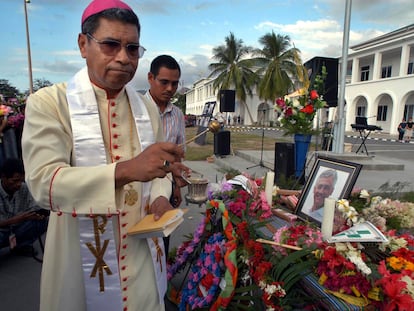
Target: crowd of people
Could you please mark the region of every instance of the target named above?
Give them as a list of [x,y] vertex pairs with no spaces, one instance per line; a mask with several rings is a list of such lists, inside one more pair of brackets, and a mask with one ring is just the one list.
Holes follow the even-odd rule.
[[15,158],[22,159],[21,140],[22,133],[25,116],[25,104],[10,100],[9,100],[2,95],[0,95],[0,167],[6,158]]

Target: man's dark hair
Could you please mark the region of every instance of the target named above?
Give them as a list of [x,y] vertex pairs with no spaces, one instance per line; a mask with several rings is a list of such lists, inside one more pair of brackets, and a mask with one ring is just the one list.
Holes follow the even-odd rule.
[[23,162],[21,159],[13,158],[7,158],[3,163],[0,168],[0,176],[3,177],[9,178],[13,177],[13,175],[17,173],[22,175],[26,174],[25,173]]
[[110,8],[112,9],[105,10],[101,12],[94,14],[87,18],[82,25],[82,33],[85,34],[89,33],[93,34],[99,26],[100,18],[105,18],[109,20],[115,21],[119,21],[123,23],[131,24],[136,25],[139,34],[141,30],[140,22],[136,14],[132,11],[127,9],[117,8]]
[[168,55],[158,55],[151,63],[150,68],[150,72],[156,77],[159,73],[161,67],[165,67],[171,70],[178,70],[180,75],[181,75],[181,70],[179,65],[177,61],[172,57]]

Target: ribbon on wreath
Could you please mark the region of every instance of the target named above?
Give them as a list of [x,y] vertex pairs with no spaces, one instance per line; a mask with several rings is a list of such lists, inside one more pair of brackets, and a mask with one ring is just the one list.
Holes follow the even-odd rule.
[[222,201],[215,200],[207,201],[207,221],[211,219],[212,209],[215,208],[221,211],[222,215],[222,222],[225,235],[227,239],[226,246],[226,252],[224,256],[224,264],[226,268],[225,275],[224,273],[225,287],[221,292],[217,299],[211,307],[210,310],[214,311],[223,309],[228,306],[231,301],[234,294],[235,289],[238,276],[237,260],[236,256],[236,252],[237,244],[234,230],[232,224],[230,220],[228,211]]

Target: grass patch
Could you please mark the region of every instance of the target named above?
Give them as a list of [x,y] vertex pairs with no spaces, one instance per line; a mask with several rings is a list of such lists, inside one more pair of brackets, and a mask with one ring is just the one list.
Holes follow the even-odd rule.
[[[248,131],[242,132],[231,131],[230,137],[231,151],[232,152],[239,150],[260,150],[262,141],[261,135],[257,135],[249,133]],[[205,145],[199,145],[193,142],[187,145],[186,150],[186,160],[191,161],[201,161],[214,154],[214,134],[207,131],[206,136]],[[263,142],[263,150],[275,150],[275,145],[276,139],[274,138],[264,137]],[[186,130],[186,136],[187,140],[193,138],[197,133],[197,127],[188,127]],[[290,137],[282,138],[283,139],[278,138],[278,142],[285,141],[290,143]]]

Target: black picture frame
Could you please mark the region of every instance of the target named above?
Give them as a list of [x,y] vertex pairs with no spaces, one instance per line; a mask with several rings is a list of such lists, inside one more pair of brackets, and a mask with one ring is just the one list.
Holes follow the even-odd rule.
[[314,196],[313,194],[315,185],[320,174],[327,170],[335,170],[337,175],[337,180],[335,184],[334,189],[330,197],[337,199],[347,199],[351,193],[357,179],[362,168],[362,164],[327,157],[318,155],[300,196],[294,213],[301,219],[315,223],[319,227],[321,226],[323,214],[323,206],[317,211],[310,211],[313,205],[314,200]]

